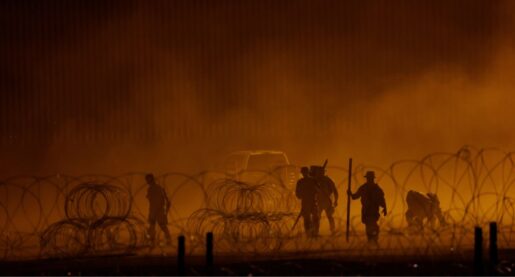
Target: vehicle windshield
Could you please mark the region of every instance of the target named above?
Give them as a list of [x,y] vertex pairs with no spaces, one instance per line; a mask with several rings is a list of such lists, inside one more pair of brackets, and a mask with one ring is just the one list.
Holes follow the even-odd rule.
[[248,162],[247,169],[252,171],[256,170],[260,171],[261,170],[272,170],[280,166],[287,165],[286,157],[282,154],[273,154],[265,153],[267,154],[262,154],[250,155]]

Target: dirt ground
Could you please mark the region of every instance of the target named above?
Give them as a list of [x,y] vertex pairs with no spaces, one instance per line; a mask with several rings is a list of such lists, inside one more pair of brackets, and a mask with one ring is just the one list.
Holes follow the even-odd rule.
[[[306,253],[280,257],[254,256],[215,256],[213,267],[206,267],[204,256],[185,256],[185,268],[181,272],[177,265],[177,256],[150,256],[134,255],[93,257],[77,259],[55,259],[6,262],[0,264],[1,274],[6,275],[67,275],[71,276],[94,275],[177,275],[182,273],[186,275],[279,275],[283,276],[302,275],[448,275],[480,275],[472,261],[473,253],[469,252],[459,256],[380,256],[356,257],[348,256],[343,253]],[[499,264],[495,267],[489,265],[488,258],[484,258],[483,274],[490,275],[513,275],[515,267],[515,250],[503,250],[499,252],[500,258]]]

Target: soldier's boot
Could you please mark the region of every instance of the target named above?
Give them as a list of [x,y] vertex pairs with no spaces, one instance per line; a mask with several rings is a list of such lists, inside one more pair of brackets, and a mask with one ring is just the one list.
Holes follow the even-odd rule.
[[160,224],[160,227],[164,234],[165,238],[165,242],[168,246],[172,245],[171,236],[168,228],[166,224]]
[[312,219],[307,216],[303,216],[303,220],[305,233],[307,237],[311,237],[313,232],[313,228],[311,220]]
[[172,244],[172,242],[170,234],[166,234],[168,235],[165,235],[165,243],[167,246],[171,246]]
[[379,231],[379,227],[376,222],[368,222],[366,225],[366,231],[368,242],[372,244],[376,244],[377,245]]
[[335,226],[335,222],[333,217],[332,216],[328,216],[328,219],[330,227],[331,234],[334,236],[336,233]]
[[147,232],[146,236],[147,242],[150,247],[154,247],[155,245],[155,225],[150,225],[150,226]]
[[314,223],[313,230],[313,237],[317,237],[319,236],[319,232],[320,222],[318,221]]
[[318,237],[319,236],[320,222],[320,214],[319,214],[315,212],[315,213],[312,214],[313,220],[313,230],[314,228],[313,235],[314,237]]

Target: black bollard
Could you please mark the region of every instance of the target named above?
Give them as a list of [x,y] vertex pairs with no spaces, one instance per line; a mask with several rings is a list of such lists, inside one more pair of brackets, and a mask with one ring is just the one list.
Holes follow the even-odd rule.
[[208,232],[206,235],[206,266],[208,275],[212,275],[213,271],[214,258],[213,257],[213,234],[212,232]]
[[497,223],[495,222],[491,222],[490,224],[490,228],[489,233],[490,231],[489,254],[489,261],[492,268],[492,271],[497,265],[498,261],[498,257],[497,236]]
[[474,274],[478,276],[484,275],[483,274],[483,244],[482,231],[481,227],[475,227],[475,232],[474,241],[475,239],[474,248]]
[[177,264],[177,272],[179,276],[184,276],[185,274],[185,237],[182,235],[178,237],[178,245]]

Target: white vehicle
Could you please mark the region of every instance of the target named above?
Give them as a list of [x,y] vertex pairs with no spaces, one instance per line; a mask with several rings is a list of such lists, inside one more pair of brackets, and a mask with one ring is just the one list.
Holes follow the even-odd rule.
[[280,151],[261,150],[257,151],[242,151],[234,152],[227,156],[223,163],[223,170],[227,176],[244,182],[255,183],[261,183],[273,181],[279,183],[287,188],[293,188],[298,178],[297,168],[289,163],[289,161],[285,153]]

